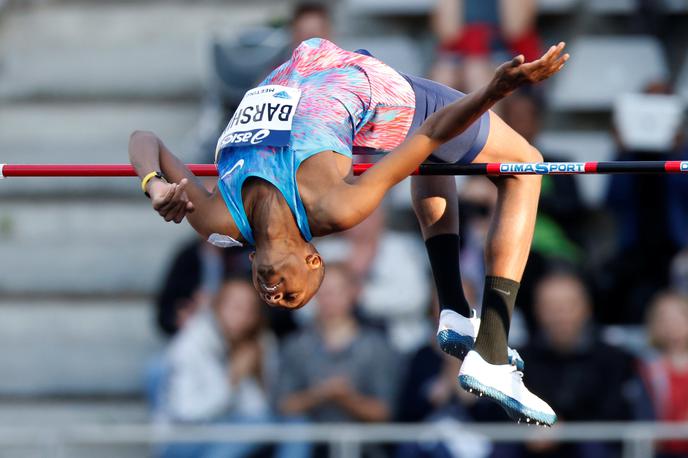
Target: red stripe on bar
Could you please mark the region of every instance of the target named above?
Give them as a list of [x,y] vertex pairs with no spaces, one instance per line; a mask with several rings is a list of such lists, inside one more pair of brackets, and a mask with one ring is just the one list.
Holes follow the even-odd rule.
[[682,171],[681,168],[681,161],[667,161],[665,164],[665,171],[671,173],[679,173]]
[[500,173],[500,163],[487,163],[486,166],[486,170],[488,175],[499,175]]
[[[6,164],[3,170],[4,175],[8,177],[109,177],[136,176],[136,172],[131,165],[121,164],[53,164],[49,165],[29,164],[16,164],[18,165]],[[190,164],[189,168],[196,176],[217,176],[217,170],[215,164]]]
[[585,165],[585,173],[597,173],[598,169],[598,162],[586,162]]

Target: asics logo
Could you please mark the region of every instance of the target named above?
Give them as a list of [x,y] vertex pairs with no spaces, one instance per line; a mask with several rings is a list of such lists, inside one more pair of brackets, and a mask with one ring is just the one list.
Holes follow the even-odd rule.
[[244,159],[241,159],[235,163],[230,170],[223,174],[220,180],[224,179],[236,170],[242,168],[244,164]]
[[253,131],[243,132],[231,133],[227,135],[222,139],[221,144],[223,146],[228,144],[232,144],[249,143],[255,145],[260,143],[266,138],[270,135],[270,130],[266,129],[261,129],[254,132]]

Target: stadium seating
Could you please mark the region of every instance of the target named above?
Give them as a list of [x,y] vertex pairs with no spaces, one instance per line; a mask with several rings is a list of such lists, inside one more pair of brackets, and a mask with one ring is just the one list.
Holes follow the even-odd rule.
[[[380,0],[373,2],[365,0],[346,0],[345,5],[348,10],[357,14],[376,15],[383,15],[387,16],[391,15],[402,16],[408,15],[412,16],[417,15],[427,15],[435,5],[435,0]],[[580,0],[538,0],[539,13],[559,13],[570,12]]]
[[[115,101],[95,104],[86,102],[76,103],[32,102],[7,104],[0,107],[0,150],[2,154],[1,162],[8,163],[121,163],[127,161],[127,146],[129,134],[136,129],[146,129],[154,131],[164,139],[168,147],[188,160],[193,159],[189,139],[198,120],[199,107],[197,103],[149,102],[116,103]],[[46,195],[59,196],[64,194],[77,195],[125,195],[138,197],[140,192],[132,179],[37,179],[5,180],[0,187],[0,196],[5,197],[12,195]]]
[[109,395],[130,395],[140,393],[146,365],[151,354],[160,348],[157,335],[152,325],[152,310],[145,301],[117,298],[108,300],[54,300],[0,299],[3,317],[0,323],[0,365],[3,369],[3,376],[0,382],[0,395]]
[[677,77],[676,82],[676,93],[682,96],[688,103],[688,53],[684,53],[684,58],[683,65]]
[[3,203],[0,213],[2,232],[0,239],[0,251],[4,258],[13,261],[0,263],[0,291],[5,293],[64,294],[111,294],[118,292],[129,294],[149,294],[155,291],[173,247],[192,235],[188,225],[179,226],[167,224],[152,211],[144,197],[135,202],[79,199],[62,201],[51,199],[26,205],[22,202]]
[[[202,89],[207,65],[206,42],[210,34],[223,31],[228,25],[235,33],[265,17],[268,7],[274,11],[275,7],[262,3],[185,5],[180,3],[140,5],[133,7],[124,3],[107,3],[103,5],[88,5],[66,2],[33,8],[23,15],[16,15],[0,29],[0,52],[3,56],[3,70],[0,76],[0,98],[51,97],[77,97],[81,98],[126,97],[158,98],[199,95]],[[37,34],[27,34],[26,30],[42,30]]]
[[371,36],[369,37],[346,37],[337,40],[337,44],[342,48],[350,50],[365,49],[375,56],[394,68],[402,72],[413,75],[425,75],[424,61],[424,57],[421,53],[417,42],[408,37],[400,36]]
[[633,12],[638,6],[638,0],[585,0],[586,7],[590,9],[590,11],[596,14],[627,14]]
[[[612,14],[619,15],[631,14],[637,11],[640,4],[639,0],[585,0],[585,5],[591,13],[596,14],[608,15]],[[683,0],[662,0],[656,2],[656,6],[661,10],[669,14],[676,13],[685,13],[688,9],[688,4]]]
[[[556,77],[549,93],[549,99],[552,108],[559,110],[609,110],[616,96],[624,93],[641,91],[648,83],[667,80],[668,74],[668,67],[660,44],[657,39],[647,36],[588,36],[576,39],[571,45],[570,50],[572,57],[565,72]],[[607,65],[613,61],[614,66]]]

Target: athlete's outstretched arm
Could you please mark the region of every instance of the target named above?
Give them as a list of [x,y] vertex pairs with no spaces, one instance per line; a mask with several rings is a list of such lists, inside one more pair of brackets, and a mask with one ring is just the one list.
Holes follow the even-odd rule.
[[181,160],[174,156],[171,152],[155,134],[145,131],[135,131],[130,135],[129,150],[130,161],[141,179],[151,172],[159,171],[166,178],[167,182],[154,178],[150,180],[147,186],[147,190],[151,197],[153,208],[168,222],[173,221],[178,224],[188,215],[189,222],[199,232],[203,234],[210,232],[205,226],[209,223],[206,213],[210,204],[211,194],[205,188],[202,183],[188,168]]
[[497,102],[521,86],[539,82],[548,78],[560,70],[568,59],[569,54],[563,54],[564,42],[552,47],[538,60],[526,64],[522,55],[500,66],[489,84],[445,107],[428,118],[414,135],[393,151],[384,157],[362,175],[354,185],[337,187],[327,199],[327,203],[336,216],[338,228],[343,229],[354,226],[367,217],[377,206],[388,190],[416,170],[436,148],[464,131]]

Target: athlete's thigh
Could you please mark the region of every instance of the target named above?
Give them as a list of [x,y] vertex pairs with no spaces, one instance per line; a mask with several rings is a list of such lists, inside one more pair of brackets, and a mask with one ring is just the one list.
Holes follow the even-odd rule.
[[537,162],[543,160],[540,154],[533,146],[492,111],[490,111],[490,129],[484,146],[473,161],[474,163],[497,162]]

